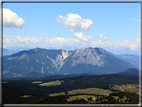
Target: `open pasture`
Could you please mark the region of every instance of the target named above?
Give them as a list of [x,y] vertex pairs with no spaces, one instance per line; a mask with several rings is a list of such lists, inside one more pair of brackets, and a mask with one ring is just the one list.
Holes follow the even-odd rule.
[[125,84],[119,85],[116,84],[116,85],[111,88],[114,90],[118,90],[124,92],[132,92],[138,94],[139,94],[139,88],[137,84],[129,84],[123,85]]
[[78,89],[70,91],[68,91],[68,93],[69,95],[74,94],[92,94],[105,95],[110,95],[108,94],[112,93],[112,91],[98,88],[88,88],[84,89]]
[[41,81],[33,81],[32,83],[34,84],[41,83],[43,82]]
[[78,100],[83,99],[87,101],[88,101],[88,98],[92,97],[92,101],[94,101],[95,102],[97,98],[98,97],[96,97],[92,95],[79,95],[75,96],[72,96],[67,99],[68,102],[74,100]]
[[32,95],[22,95],[24,96],[19,96],[22,98],[32,97]]
[[[68,91],[68,95],[79,94],[92,94],[105,95],[110,95],[108,94],[112,93],[112,91],[98,88],[87,88],[85,89],[78,89],[70,91]],[[48,95],[50,96],[56,96],[61,95],[65,95],[65,92],[62,92],[58,93],[52,93]]]
[[43,86],[50,86],[54,85],[54,86],[58,85],[62,85],[60,84],[65,81],[61,80],[60,82],[58,79],[57,81],[53,81],[45,83],[38,84],[38,85]]

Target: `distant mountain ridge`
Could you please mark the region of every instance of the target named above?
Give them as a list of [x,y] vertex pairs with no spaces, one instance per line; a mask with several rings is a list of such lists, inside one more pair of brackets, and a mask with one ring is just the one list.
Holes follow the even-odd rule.
[[[18,52],[20,51],[9,51],[8,49],[4,48],[3,49],[3,56],[10,55]],[[1,54],[1,53],[0,52],[0,54]]]
[[7,77],[16,77],[23,76],[31,72],[37,72],[41,73],[45,75],[45,74],[49,75],[54,74],[62,74],[60,75],[69,74],[73,74],[88,73],[90,72],[96,74],[110,74],[117,73],[121,71],[123,71],[129,68],[137,68],[134,65],[124,61],[116,57],[115,57],[105,50],[101,48],[96,48],[88,47],[88,48],[72,50],[70,51],[66,51],[62,49],[56,50],[53,49],[51,50],[44,49],[38,48],[27,50],[22,51],[18,52],[18,53],[3,57],[3,76],[4,78],[8,76],[6,75],[10,75]]
[[135,65],[139,68],[139,56],[130,54],[119,54],[121,55],[116,55],[117,57],[123,60]]

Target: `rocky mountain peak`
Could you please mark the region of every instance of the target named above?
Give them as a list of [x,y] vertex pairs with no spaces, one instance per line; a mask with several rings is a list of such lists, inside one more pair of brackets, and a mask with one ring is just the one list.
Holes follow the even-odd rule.
[[50,73],[50,72],[54,74],[58,73],[59,74],[69,73],[72,74],[77,73],[81,73],[92,72],[98,74],[98,73],[101,74],[107,73],[105,74],[112,73],[116,73],[124,70],[131,67],[135,67],[135,66],[118,58],[113,56],[110,54],[105,50],[101,48],[94,48],[88,47],[90,48],[78,49],[70,51],[66,51],[62,49],[58,50],[50,50],[38,48],[33,49],[20,52],[10,56],[4,56],[3,59],[3,71],[4,75],[24,75],[30,72],[35,71],[42,73]]
[[68,51],[64,51],[62,48],[62,55],[63,59],[67,58],[70,54],[69,55]]
[[72,67],[77,65],[78,64],[87,64],[96,65],[100,67],[103,67],[105,62],[103,58],[103,55],[99,55],[95,48],[94,48],[88,47],[90,48],[79,49],[75,51],[77,52],[73,55],[72,59],[73,59]]

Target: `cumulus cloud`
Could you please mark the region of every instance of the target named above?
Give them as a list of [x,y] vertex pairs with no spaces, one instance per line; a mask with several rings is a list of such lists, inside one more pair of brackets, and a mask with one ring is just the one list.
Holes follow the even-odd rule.
[[11,41],[8,37],[7,39],[3,40],[4,43],[11,43]]
[[129,41],[128,40],[124,40],[124,42],[129,43]]
[[29,38],[18,36],[14,39],[11,39],[7,38],[3,39],[4,46],[23,46],[25,45],[39,47],[42,45],[42,47],[52,47],[59,48],[71,46],[72,47],[78,48],[83,47],[81,48],[90,47],[95,47],[95,46],[104,48],[105,49],[129,49],[134,52],[135,51],[139,49],[140,47],[140,40],[142,40],[138,38],[134,40],[126,40],[126,39],[119,41],[121,40],[116,41],[118,40],[113,40],[109,39],[111,40],[105,39],[103,40],[99,38],[93,38],[90,36],[84,36],[82,32],[80,33],[74,33],[74,36],[77,38],[64,38],[60,37],[52,38],[45,38],[47,39],[39,38],[37,39],[33,38]]
[[52,45],[56,46],[54,45],[59,46],[66,46],[64,47],[69,46],[83,45],[82,44],[83,42],[78,39],[72,38],[66,38],[56,37],[58,38],[46,39],[45,43],[49,44],[47,45],[51,45],[54,46]]
[[3,26],[6,27],[21,27],[26,24],[24,20],[15,13],[8,9],[3,8]]
[[105,37],[101,34],[100,33],[100,38],[103,39],[107,39],[107,37]]
[[114,42],[114,46],[118,46],[117,47],[119,46],[120,47],[129,47],[131,43],[132,42],[127,41],[129,40],[125,40],[123,41],[118,41]]
[[134,50],[140,47],[140,39],[133,40],[131,41],[125,40],[121,41],[113,40],[104,40],[104,41],[97,39],[93,40],[91,42],[92,45],[96,46],[96,45],[100,47],[108,47],[121,48],[128,48],[132,50]]
[[68,44],[71,45],[75,45],[80,44],[81,41],[78,39],[71,38],[67,38]]
[[83,31],[87,31],[89,28],[94,26],[94,24],[92,20],[88,19],[83,19],[80,15],[71,13],[67,15],[67,17],[59,15],[56,17],[56,21],[60,23],[59,24],[71,32],[83,30]]
[[130,44],[130,49],[133,50],[135,50],[137,48],[136,44],[132,44],[131,46]]
[[14,41],[19,42],[29,43],[32,42],[37,42],[37,39],[31,38],[22,38],[21,36],[17,36],[15,40],[14,38]]
[[50,39],[52,40],[47,39],[46,42],[51,42],[49,43],[59,45],[62,44],[60,45],[67,43],[68,41],[67,40],[63,38],[58,37],[56,38]]
[[53,44],[51,45],[66,46],[70,46],[72,45],[77,47],[75,48],[79,48],[79,46],[86,47],[91,47],[89,46],[93,47],[96,46],[105,48],[103,47],[111,47],[120,49],[120,48],[124,49],[128,48],[133,51],[139,48],[140,46],[140,39],[133,40],[129,41],[125,39],[120,41],[118,40],[119,41],[115,40],[107,39],[107,37],[101,36],[101,38],[92,38],[91,36],[87,36],[83,35],[83,33],[81,32],[79,33],[74,33],[74,35],[76,38],[77,39],[73,38],[61,38],[59,37],[51,39],[47,39],[47,41],[45,41],[49,44],[47,45]]
[[93,38],[90,36],[86,36],[82,34],[84,33],[81,32],[79,33],[74,33],[74,36],[79,39],[84,41],[88,41],[89,40]]

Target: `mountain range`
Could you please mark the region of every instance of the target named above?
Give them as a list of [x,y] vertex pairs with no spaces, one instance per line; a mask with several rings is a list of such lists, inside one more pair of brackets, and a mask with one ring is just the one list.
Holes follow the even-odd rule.
[[125,70],[129,68],[137,68],[135,65],[118,58],[112,55],[107,51],[101,48],[96,48],[88,47],[88,48],[72,50],[70,51],[66,51],[62,49],[55,50],[53,49],[48,50],[46,49],[38,48],[27,50],[21,51],[17,53],[11,55],[3,56],[3,78],[22,77],[32,72],[36,72],[42,74],[42,76],[45,75],[58,74],[62,75],[75,74],[87,73],[98,74],[114,74]]
[[[5,48],[3,48],[3,56],[10,55],[14,54],[21,51],[22,50],[9,50]],[[23,48],[23,50],[24,50],[24,49]],[[0,52],[0,54],[1,54],[1,53]]]
[[117,57],[123,60],[135,65],[139,68],[139,56],[130,54],[122,54],[120,55],[116,55]]

